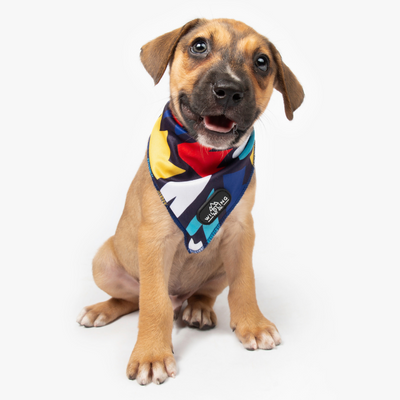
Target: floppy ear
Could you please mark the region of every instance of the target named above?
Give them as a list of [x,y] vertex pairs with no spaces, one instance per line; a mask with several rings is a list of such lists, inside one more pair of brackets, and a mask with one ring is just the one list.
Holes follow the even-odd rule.
[[286,117],[290,120],[294,119],[293,118],[293,113],[296,109],[300,107],[305,97],[303,89],[301,85],[293,73],[283,62],[280,54],[273,44],[269,43],[275,62],[278,68],[274,84],[274,88],[278,90],[283,96]]
[[194,19],[186,24],[182,27],[167,33],[149,42],[142,47],[140,56],[143,64],[146,70],[154,80],[155,85],[159,82],[165,71],[169,62],[173,55],[176,47],[181,37],[187,33],[197,25],[200,19]]

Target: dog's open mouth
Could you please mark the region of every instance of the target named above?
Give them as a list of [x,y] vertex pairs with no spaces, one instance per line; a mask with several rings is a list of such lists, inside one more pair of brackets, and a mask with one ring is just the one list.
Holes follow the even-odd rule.
[[209,130],[220,133],[228,133],[234,129],[236,127],[236,123],[228,118],[224,115],[219,115],[217,116],[206,116],[202,117],[204,122],[205,127]]
[[240,120],[234,120],[235,116],[235,112],[226,113],[222,110],[214,109],[211,107],[201,113],[196,113],[189,105],[186,97],[182,97],[180,103],[180,108],[184,122],[185,127],[193,138],[206,147],[217,149],[226,149],[235,146],[235,144],[239,142],[242,136],[247,132],[247,128],[243,129],[240,124]]
[[223,114],[217,115],[199,115],[194,113],[189,106],[184,103],[180,105],[184,116],[198,124],[201,125],[209,131],[217,133],[222,134],[234,133],[237,128],[237,123],[227,117]]

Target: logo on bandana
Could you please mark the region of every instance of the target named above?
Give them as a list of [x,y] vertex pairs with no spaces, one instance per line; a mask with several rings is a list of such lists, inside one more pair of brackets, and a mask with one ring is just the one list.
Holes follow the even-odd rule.
[[197,217],[199,221],[203,224],[207,225],[211,224],[226,207],[227,207],[231,200],[231,196],[229,192],[225,189],[219,189],[209,198],[207,200],[200,208],[197,213]]

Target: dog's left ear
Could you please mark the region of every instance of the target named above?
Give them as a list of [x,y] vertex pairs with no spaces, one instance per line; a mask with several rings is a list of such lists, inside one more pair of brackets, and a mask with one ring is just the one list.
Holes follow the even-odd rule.
[[269,45],[274,58],[274,60],[278,67],[278,70],[275,78],[274,87],[276,89],[283,95],[285,109],[285,113],[288,119],[291,120],[293,119],[293,113],[296,109],[300,107],[305,97],[303,89],[296,77],[290,69],[283,62],[280,54],[273,44],[270,41]]
[[167,67],[167,66],[173,55],[176,47],[181,37],[183,36],[196,26],[200,21],[200,19],[196,19],[189,22],[182,27],[167,33],[149,42],[142,47],[140,56],[143,64],[146,70],[154,80],[155,85],[160,81]]

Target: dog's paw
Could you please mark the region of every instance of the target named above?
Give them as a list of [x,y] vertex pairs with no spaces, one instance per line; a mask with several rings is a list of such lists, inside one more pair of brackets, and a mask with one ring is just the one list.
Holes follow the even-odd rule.
[[97,305],[93,305],[95,306],[90,306],[84,307],[78,315],[76,320],[81,326],[90,327],[96,327],[103,326],[112,321],[109,321],[110,318],[105,315]]
[[169,377],[175,378],[177,372],[176,363],[171,351],[159,351],[152,349],[149,351],[145,351],[137,344],[133,351],[128,364],[126,373],[130,380],[135,380],[141,385],[146,385],[152,382],[156,384],[161,384]]
[[254,350],[258,349],[269,350],[274,348],[281,343],[281,337],[275,325],[264,317],[262,316],[254,320],[244,319],[237,323],[232,323],[231,326],[239,340],[247,350]]
[[199,300],[194,302],[189,303],[183,312],[182,316],[182,320],[187,323],[190,327],[197,328],[202,330],[206,330],[211,329],[215,327],[217,322],[217,317],[211,306]]
[[81,325],[87,327],[100,327],[106,325],[120,317],[124,315],[137,310],[138,308],[137,304],[123,300],[111,298],[107,301],[95,304],[95,305],[84,307],[77,317],[76,321]]

